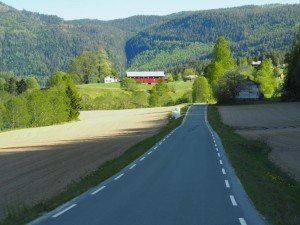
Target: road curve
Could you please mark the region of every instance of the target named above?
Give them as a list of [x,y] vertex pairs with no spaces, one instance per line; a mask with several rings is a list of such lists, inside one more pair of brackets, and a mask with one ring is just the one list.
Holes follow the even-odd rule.
[[245,193],[228,160],[217,135],[211,128],[206,119],[206,105],[195,105],[189,108],[187,115],[182,125],[173,131],[142,156],[114,176],[94,188],[44,216],[30,223],[30,225],[267,225],[265,221],[255,209]]

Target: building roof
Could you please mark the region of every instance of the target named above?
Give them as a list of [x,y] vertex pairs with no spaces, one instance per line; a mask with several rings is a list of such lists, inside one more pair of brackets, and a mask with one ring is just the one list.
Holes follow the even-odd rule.
[[134,72],[127,72],[127,77],[134,77],[132,78],[137,77],[163,77],[165,76],[164,71],[144,71],[142,72],[136,71]]

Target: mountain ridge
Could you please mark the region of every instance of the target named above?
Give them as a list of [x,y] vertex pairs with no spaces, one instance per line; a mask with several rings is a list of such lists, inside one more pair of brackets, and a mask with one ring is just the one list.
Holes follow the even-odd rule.
[[[300,11],[300,4],[288,5],[277,4],[260,6],[255,5],[221,9],[179,12],[164,16],[134,16],[126,18],[107,21],[86,19],[76,20],[65,20],[53,15],[45,15],[24,10],[18,10],[0,2],[0,71],[12,71],[16,74],[22,76],[32,75],[41,76],[51,75],[55,70],[63,70],[67,71],[70,61],[84,50],[90,50],[94,51],[101,47],[107,52],[110,59],[119,73],[124,74],[126,68],[137,69],[166,69],[174,64],[178,64],[201,58],[206,59],[210,57],[212,46],[218,36],[225,36],[232,45],[233,54],[237,56],[249,54],[258,54],[263,51],[276,50],[288,51],[283,46],[291,46],[293,38],[295,24],[300,22],[300,17],[294,14]],[[238,24],[233,23],[246,15],[248,11],[253,11]],[[250,15],[260,16],[262,24]],[[168,58],[165,64],[156,65],[162,60]],[[274,10],[273,14],[265,15],[267,11]],[[274,16],[277,12],[280,16]],[[180,59],[182,52],[184,57]],[[276,20],[280,21],[274,24]]]

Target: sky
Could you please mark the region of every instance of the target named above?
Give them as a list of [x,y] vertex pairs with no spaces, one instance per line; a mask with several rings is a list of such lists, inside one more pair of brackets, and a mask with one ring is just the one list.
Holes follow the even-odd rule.
[[24,9],[28,11],[42,13],[40,14],[56,15],[66,20],[83,19],[113,20],[114,19],[125,18],[136,15],[166,15],[183,11],[188,11],[212,9],[233,7],[247,5],[258,5],[279,3],[284,4],[289,4],[300,3],[300,0],[0,0],[4,3],[17,9],[22,10]]

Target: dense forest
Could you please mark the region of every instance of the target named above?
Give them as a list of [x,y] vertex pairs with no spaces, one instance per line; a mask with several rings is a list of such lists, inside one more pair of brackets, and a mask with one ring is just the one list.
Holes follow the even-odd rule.
[[[162,24],[156,25],[142,31],[130,39],[126,44],[126,51],[128,62],[128,66],[134,69],[162,69],[171,65],[168,60],[161,60],[164,56],[176,65],[180,62],[186,62],[197,59],[210,58],[214,42],[216,41],[219,36],[224,36],[229,42],[234,57],[243,56],[254,56],[269,52],[276,50],[285,51],[289,50],[293,41],[295,28],[296,24],[300,22],[300,5],[268,5],[264,6],[248,6],[235,8],[201,11],[181,18],[173,19]],[[180,55],[181,59],[177,59],[174,55]],[[191,48],[190,45],[196,45],[196,48]]]
[[166,70],[174,66],[200,59],[205,60],[211,58],[214,43],[219,36],[223,36],[229,41],[233,56],[257,56],[267,52],[277,52],[281,55],[290,50],[294,35],[295,27],[300,20],[300,5],[282,5],[248,6],[235,8],[177,13],[166,16],[135,16],[128,18],[109,21],[90,20],[86,19],[70,21],[65,21],[58,17],[17,10],[0,2],[0,72],[12,72],[19,77],[34,75],[41,84],[42,77],[49,76],[56,71],[68,71],[73,60],[85,51],[97,51],[102,48],[106,53],[112,66],[118,74],[124,75],[126,69],[135,70]]

